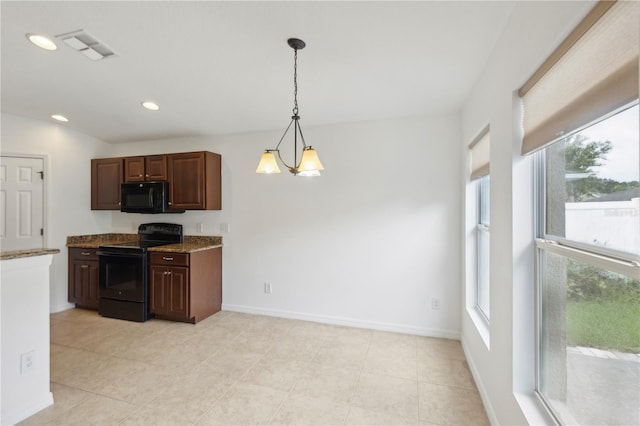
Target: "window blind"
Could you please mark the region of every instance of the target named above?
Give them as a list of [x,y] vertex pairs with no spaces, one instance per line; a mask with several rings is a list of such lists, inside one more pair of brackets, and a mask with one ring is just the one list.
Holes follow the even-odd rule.
[[489,127],[486,127],[474,140],[469,146],[471,153],[471,180],[475,180],[490,174],[490,148]]
[[582,129],[607,114],[629,104],[637,99],[639,82],[638,66],[640,45],[640,2],[630,1],[601,1],[594,8],[540,68],[532,76],[519,91],[523,102],[524,112],[522,154],[528,154],[575,131]]

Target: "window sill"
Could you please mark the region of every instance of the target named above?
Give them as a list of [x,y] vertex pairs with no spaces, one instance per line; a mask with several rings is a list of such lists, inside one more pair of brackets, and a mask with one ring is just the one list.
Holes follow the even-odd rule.
[[479,314],[478,309],[476,306],[467,308],[467,311],[469,315],[484,343],[487,349],[490,350],[490,332],[489,323],[485,317],[480,313]]
[[529,425],[559,425],[555,419],[548,411],[544,405],[536,395],[532,394],[527,394],[518,392],[514,392],[514,395],[519,406]]

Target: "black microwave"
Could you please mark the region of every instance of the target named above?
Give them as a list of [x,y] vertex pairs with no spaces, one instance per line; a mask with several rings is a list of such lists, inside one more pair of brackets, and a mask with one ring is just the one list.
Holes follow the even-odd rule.
[[149,214],[162,213],[183,213],[185,210],[180,210],[170,209],[169,204],[168,182],[164,181],[152,181],[150,182],[133,182],[121,184],[121,211],[129,213],[145,213]]

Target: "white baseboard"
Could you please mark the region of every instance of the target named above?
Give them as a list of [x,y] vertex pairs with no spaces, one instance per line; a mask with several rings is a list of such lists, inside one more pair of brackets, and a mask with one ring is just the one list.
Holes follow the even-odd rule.
[[495,425],[499,424],[488,394],[484,385],[480,378],[477,368],[473,359],[469,354],[466,343],[463,338],[461,342],[464,354],[468,365],[477,387],[490,423],[490,424]]
[[41,400],[29,403],[27,406],[20,407],[15,410],[7,410],[8,407],[3,407],[1,423],[3,425],[14,425],[24,420],[45,408],[53,404],[54,402],[53,396],[51,392],[47,392],[49,393]]
[[74,308],[75,306],[74,304],[66,303],[62,305],[55,305],[50,306],[50,313],[56,313],[68,310]]
[[386,323],[348,318],[281,310],[263,308],[243,305],[223,304],[221,310],[285,318],[308,321],[352,327],[369,329],[423,336],[460,340],[460,331],[438,329],[391,323]]

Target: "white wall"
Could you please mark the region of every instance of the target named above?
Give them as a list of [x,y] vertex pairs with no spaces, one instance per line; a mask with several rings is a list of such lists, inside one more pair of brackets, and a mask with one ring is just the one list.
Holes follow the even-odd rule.
[[[187,212],[181,215],[142,215],[113,213],[113,231],[132,232],[139,223],[162,220],[184,224],[186,234],[196,234],[196,223],[204,223],[206,235],[223,235],[223,308],[227,309],[448,337],[460,337],[460,241],[458,224],[460,216],[460,122],[457,114],[444,116],[314,127],[303,127],[306,140],[317,149],[326,169],[320,178],[295,177],[284,171],[279,175],[259,175],[254,172],[260,155],[265,148],[274,147],[284,130],[210,138],[166,140],[114,145],[112,155],[130,155],[207,150],[223,154],[223,210],[219,212]],[[430,309],[431,297],[441,298],[441,310]],[[267,296],[262,289],[265,282],[272,283],[273,293]],[[220,233],[220,224],[230,224],[230,233]],[[293,149],[290,144],[283,149],[286,155]]]
[[474,185],[468,182],[469,170],[463,171],[462,195],[466,217],[463,221],[463,283],[462,340],[464,349],[492,422],[498,424],[544,423],[548,421],[542,414],[533,395],[535,365],[534,352],[534,296],[533,205],[532,158],[520,156],[521,126],[521,108],[515,92],[574,27],[589,10],[594,2],[517,2],[509,21],[492,54],[463,111],[462,164],[468,164],[468,154],[466,148],[480,129],[489,124],[491,135],[491,253],[490,269],[491,315],[488,343],[482,338],[472,309],[471,290],[475,284],[475,253],[472,236],[475,213]]
[[97,139],[72,130],[60,124],[26,118],[2,113],[1,118],[1,140],[0,153],[45,156],[45,201],[46,205],[45,228],[45,243],[47,247],[60,249],[61,253],[53,256],[53,262],[51,269],[50,305],[53,312],[62,310],[72,306],[67,303],[67,273],[66,236],[72,235],[109,232],[111,214],[107,212],[91,212],[90,207],[90,159],[107,155],[111,146]]
[[[0,342],[0,358],[1,362],[0,383],[1,394],[0,403],[0,425],[13,425],[54,403],[50,389],[50,339],[49,316],[49,270],[53,255],[46,255],[0,261],[0,274],[2,278],[0,289],[0,321],[1,325]],[[31,358],[31,367],[27,369],[27,362],[21,358],[28,354]]]
[[[51,270],[51,311],[68,309],[66,236],[107,232],[136,232],[138,224],[151,221],[167,221],[185,224],[185,234],[196,235],[198,223],[204,223],[204,234],[224,236],[224,306],[229,309],[457,338],[460,330],[460,241],[458,224],[460,219],[460,122],[457,114],[407,119],[304,128],[306,139],[317,147],[326,169],[321,178],[311,179],[282,174],[271,177],[254,173],[261,150],[275,145],[282,131],[217,137],[168,140],[111,145],[58,124],[2,114],[2,154],[45,155],[47,167],[46,245],[63,250],[55,256]],[[209,150],[223,155],[223,211],[193,212],[177,215],[142,215],[90,210],[90,158],[186,151]],[[440,298],[441,310],[430,310],[431,297]],[[267,296],[263,291],[263,282],[271,282],[274,292]],[[229,224],[231,233],[220,232],[220,224]]]

